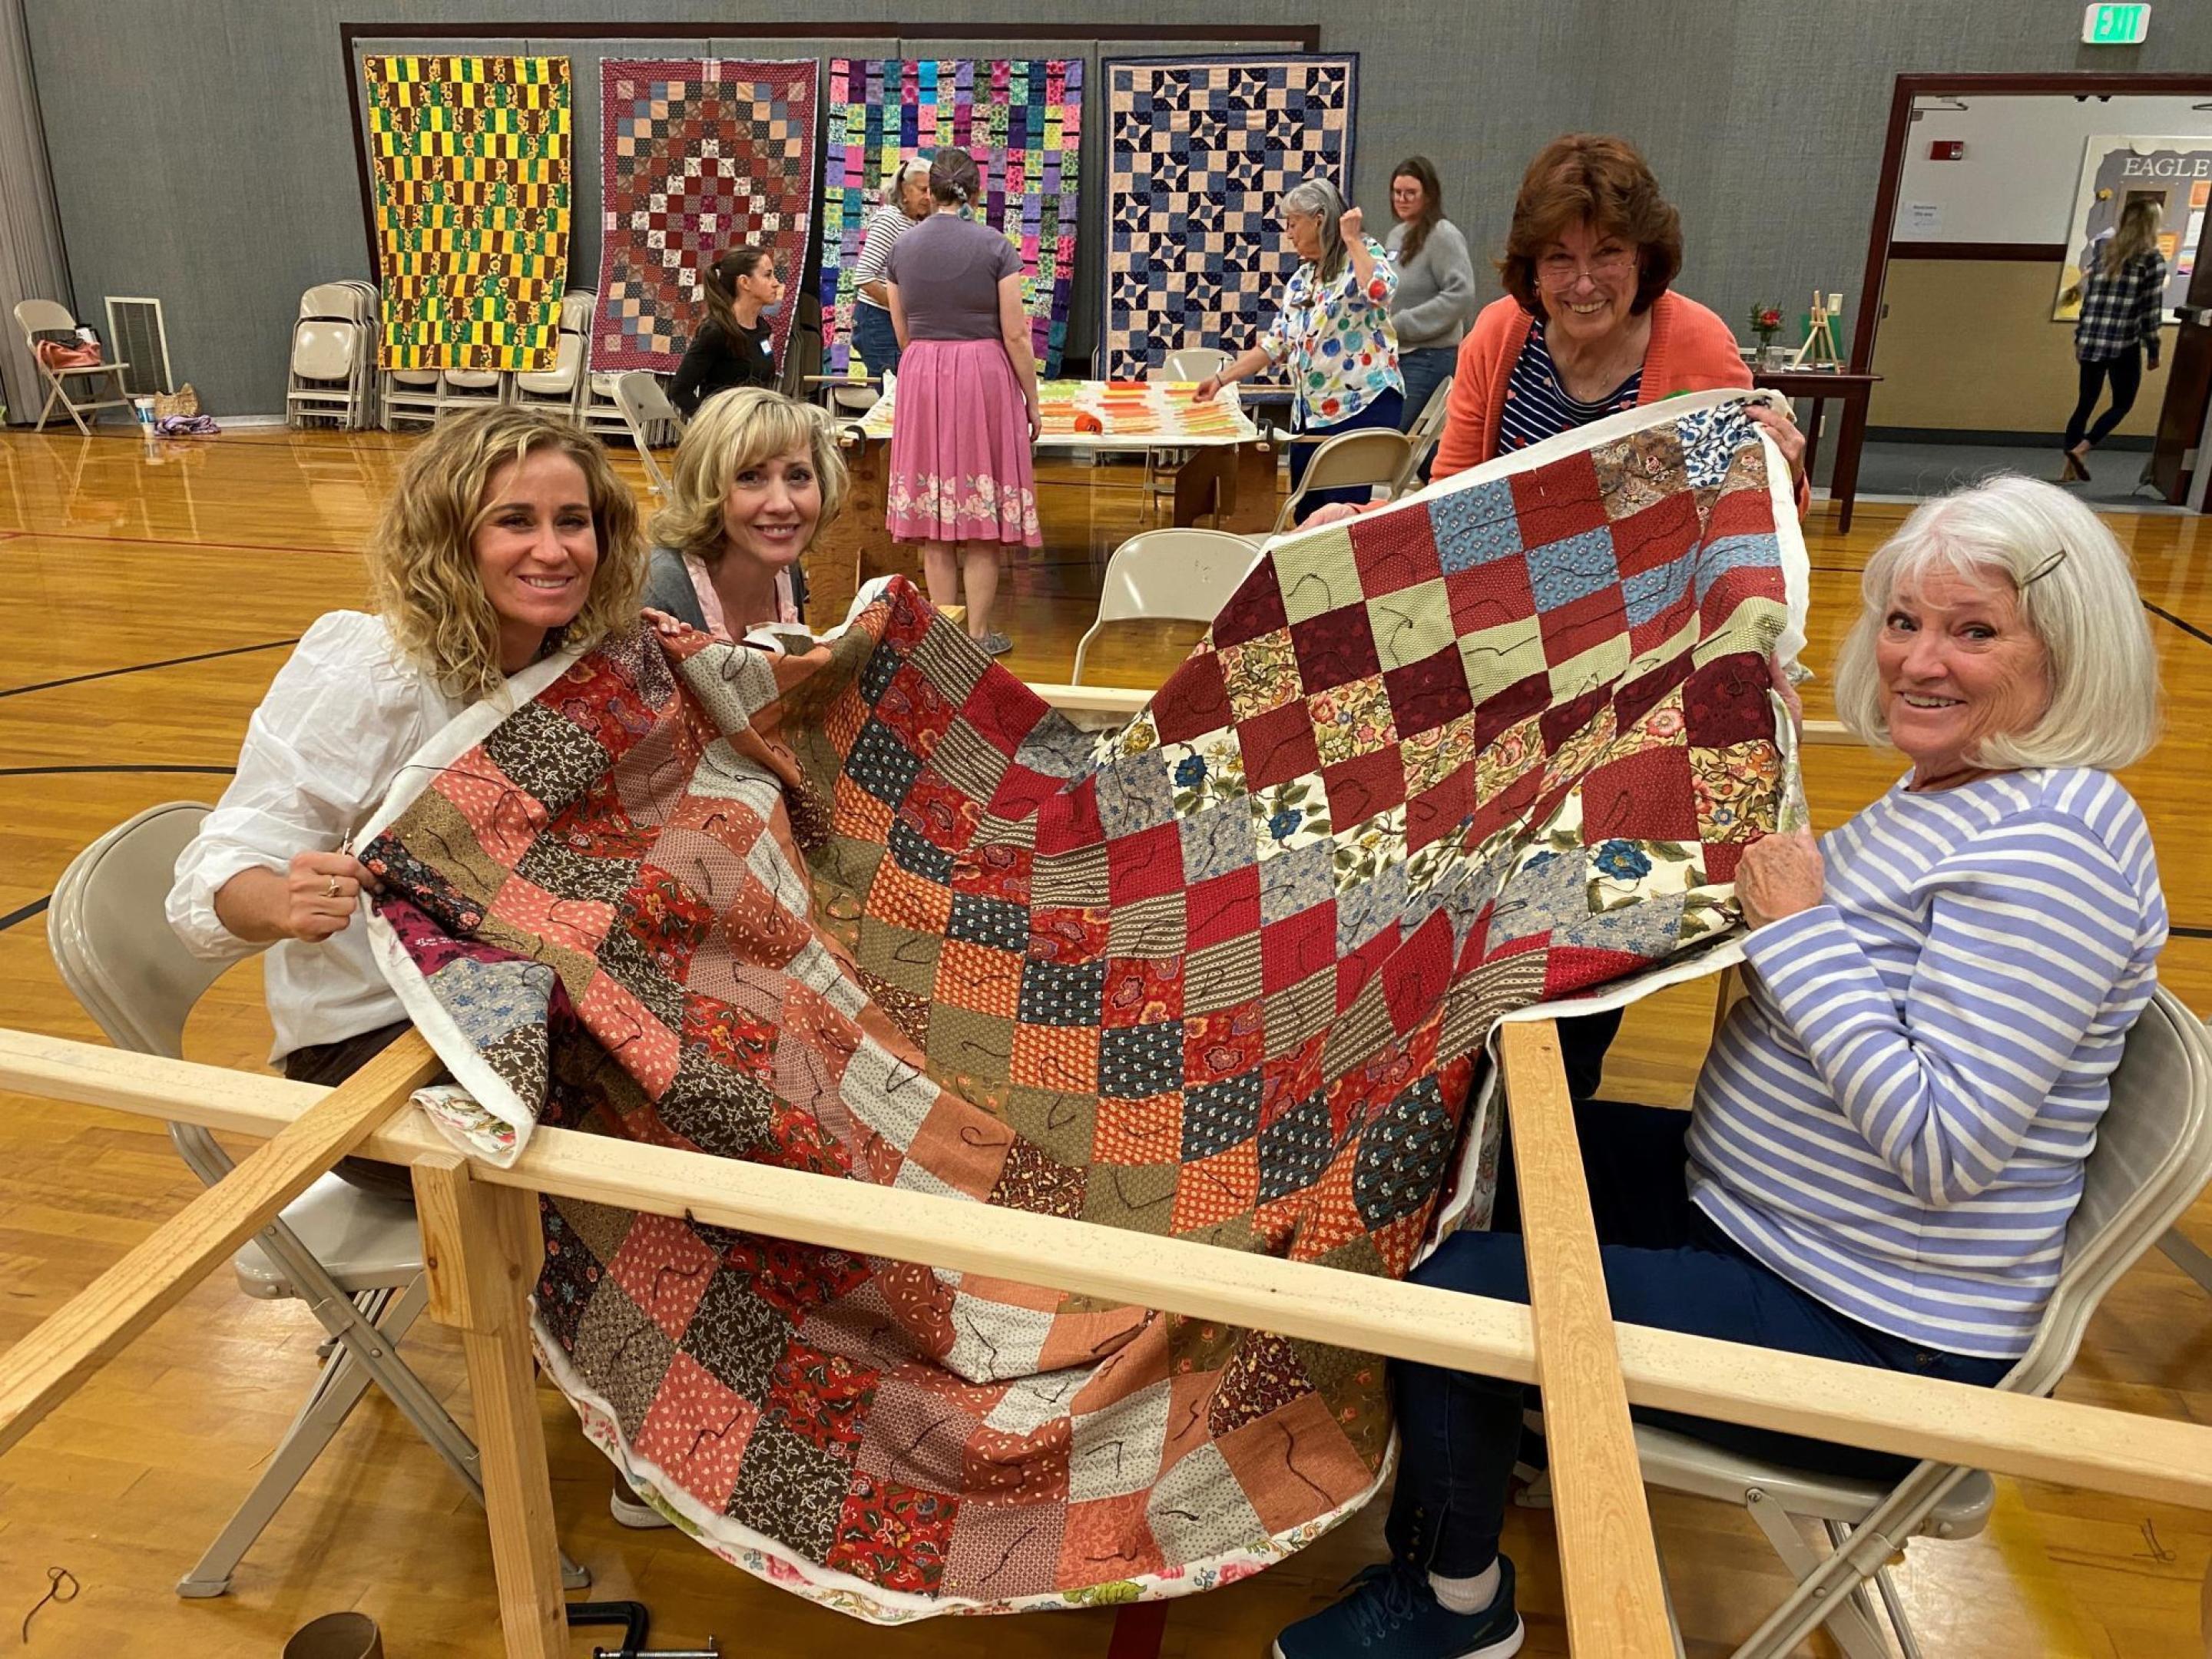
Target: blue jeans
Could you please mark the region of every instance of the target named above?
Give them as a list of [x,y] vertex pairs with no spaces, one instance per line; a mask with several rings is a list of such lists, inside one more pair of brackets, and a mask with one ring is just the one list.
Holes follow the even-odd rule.
[[[1402,395],[1394,388],[1353,415],[1326,428],[1312,428],[1294,439],[1290,448],[1290,477],[1291,489],[1295,492],[1320,442],[1344,433],[1367,428],[1399,429]],[[1315,491],[1302,500],[1293,522],[1301,524],[1322,506],[1335,502],[1363,504],[1373,498],[1371,487],[1361,487]]]
[[902,356],[890,311],[867,303],[855,304],[853,343],[870,374],[878,375],[887,371],[896,372]]
[[1399,429],[1410,433],[1437,386],[1455,370],[1457,350],[1456,347],[1437,347],[1401,350],[1399,362],[1404,380],[1403,405]]
[[[1683,1175],[1689,1113],[1592,1100],[1577,1104],[1576,1119],[1612,1312],[1615,1320],[1981,1386],[1995,1385],[2013,1364],[1928,1349],[1849,1319],[1750,1259],[1688,1201]],[[1386,1534],[1395,1558],[1449,1577],[1473,1577],[1496,1558],[1512,1469],[1521,1446],[1522,1407],[1537,1392],[1523,1385],[1413,1363],[1390,1364],[1402,1445]],[[1411,1277],[1418,1283],[1526,1304],[1528,1280],[1510,1142],[1502,1158],[1492,1231],[1453,1234]],[[1913,1466],[1911,1459],[1640,1407],[1632,1415],[1744,1454],[1828,1473],[1893,1482]]]

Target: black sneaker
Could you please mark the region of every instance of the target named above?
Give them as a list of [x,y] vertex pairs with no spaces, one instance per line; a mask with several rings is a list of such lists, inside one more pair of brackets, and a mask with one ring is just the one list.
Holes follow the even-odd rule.
[[1499,1557],[1500,1583],[1490,1606],[1480,1613],[1457,1614],[1445,1608],[1434,1596],[1425,1573],[1400,1563],[1377,1564],[1364,1570],[1346,1584],[1346,1594],[1331,1607],[1284,1630],[1273,1646],[1273,1659],[1337,1659],[1338,1655],[1364,1654],[1377,1659],[1505,1659],[1519,1651],[1525,1634],[1515,1607],[1513,1566],[1510,1559]]

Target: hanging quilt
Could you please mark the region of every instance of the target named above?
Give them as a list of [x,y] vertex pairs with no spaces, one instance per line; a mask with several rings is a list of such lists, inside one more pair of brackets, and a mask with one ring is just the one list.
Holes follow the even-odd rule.
[[[1727,933],[1741,849],[1775,823],[1790,773],[1765,663],[1800,638],[1804,568],[1786,473],[1731,393],[1638,410],[1465,475],[1387,510],[1280,541],[1242,585],[1195,652],[1125,729],[1081,734],[899,580],[830,641],[780,657],[697,635],[632,635],[536,665],[433,740],[367,831],[366,860],[384,883],[370,933],[386,973],[457,1081],[425,1098],[440,1126],[474,1153],[505,1164],[540,1122],[1395,1277],[1418,1260],[1449,1178],[1481,1044],[1499,1014],[1674,959]],[[1390,1425],[1381,1363],[1319,1344],[682,1220],[548,1199],[535,1327],[548,1370],[624,1475],[708,1548],[794,1592],[876,1621],[1130,1600],[1212,1588],[1284,1558],[1364,1502],[1387,1473]]]
[[568,249],[571,181],[569,61],[565,58],[369,57],[364,59],[383,302],[381,364],[386,368],[538,371],[554,367]]
[[1344,187],[1352,176],[1358,57],[1291,55],[1109,60],[1102,67],[1106,84],[1108,229],[1101,347],[1109,378],[1139,379],[1175,349],[1214,345],[1235,354],[1249,347],[1278,310],[1285,284],[1297,264],[1275,219],[1281,194],[1302,179],[1319,174]]
[[[818,64],[813,60],[608,60],[601,63],[603,230],[599,306],[590,361],[594,370],[675,372],[704,313],[705,270],[724,253],[750,242],[770,249],[784,282],[794,291],[804,276],[813,190]],[[774,314],[772,342],[776,363],[782,363],[797,307],[787,303]]]
[[1065,349],[1074,270],[1084,60],[842,60],[830,63],[820,278],[826,374],[860,374],[862,366],[850,347],[854,297],[848,275],[857,264],[867,221],[878,207],[881,185],[903,159],[943,146],[963,148],[978,161],[986,195],[977,216],[1005,233],[1021,255],[1024,300],[1041,373],[1057,375]]

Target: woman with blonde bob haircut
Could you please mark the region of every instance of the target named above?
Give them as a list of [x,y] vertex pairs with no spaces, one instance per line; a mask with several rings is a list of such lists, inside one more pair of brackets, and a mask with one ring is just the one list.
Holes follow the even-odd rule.
[[[1923,506],[1869,565],[1865,607],[1838,670],[1838,703],[1855,729],[1902,750],[1912,770],[1830,836],[1771,834],[1745,847],[1731,873],[1755,993],[1736,1002],[1716,1034],[1688,1111],[1580,1100],[1574,1113],[1609,1305],[1620,1321],[1985,1388],[2000,1382],[2037,1337],[2127,1033],[2152,994],[2167,922],[2147,823],[2111,770],[2140,757],[2156,731],[2155,664],[2125,556],[2095,517],[2051,484],[2004,477]],[[1504,1659],[1522,1645],[1512,1563],[1498,1551],[1526,1402],[1522,1385],[1413,1363],[1391,1368],[1403,1454],[1385,1534],[1391,1557],[1358,1575],[1342,1600],[1281,1632],[1274,1659],[1328,1659],[1363,1646],[1404,1659]],[[1529,1281],[1507,1134],[1491,1229],[1453,1234],[1410,1274],[1421,1285],[1526,1303]],[[1740,1454],[1887,1485],[1907,1472],[1905,1459],[1639,1407],[1636,1416]]]
[[[170,923],[194,953],[219,960],[270,945],[264,981],[276,1037],[273,1054],[292,1079],[335,1085],[407,1029],[404,1011],[374,963],[365,929],[350,925],[372,876],[354,855],[353,836],[422,745],[474,702],[507,697],[508,678],[563,647],[586,647],[635,624],[645,561],[634,501],[597,442],[568,421],[513,405],[472,413],[442,424],[410,455],[366,550],[374,611],[332,611],[308,629],[251,719],[234,780],[179,860],[167,908]],[[374,1189],[406,1194],[406,1174],[349,1159],[339,1172]]]
[[699,629],[732,639],[763,624],[799,624],[805,591],[799,562],[819,532],[842,508],[848,477],[826,412],[763,388],[742,388],[712,398],[687,428],[678,451],[668,503],[651,523],[654,542],[643,602],[652,611]]

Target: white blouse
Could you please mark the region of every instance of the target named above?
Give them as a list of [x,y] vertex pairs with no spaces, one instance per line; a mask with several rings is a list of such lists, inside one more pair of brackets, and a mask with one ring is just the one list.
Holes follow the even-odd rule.
[[[467,705],[447,694],[404,659],[382,618],[337,611],[321,617],[303,636],[251,719],[234,780],[194,840],[179,856],[166,911],[171,925],[194,954],[210,959],[242,957],[258,947],[228,933],[215,913],[214,896],[233,876],[252,867],[283,872],[300,852],[336,850],[382,801],[409,757]],[[264,987],[275,1030],[274,1060],[301,1047],[331,1042],[404,1020],[407,1013],[374,964],[363,918],[357,914],[343,931],[321,942],[283,939],[269,948]]]

